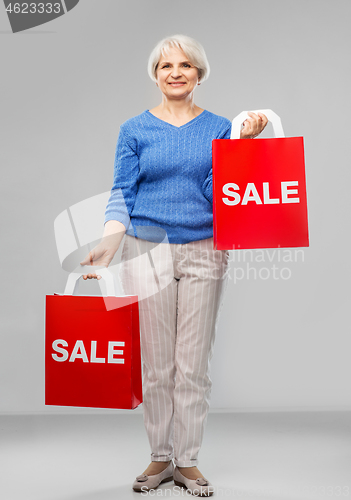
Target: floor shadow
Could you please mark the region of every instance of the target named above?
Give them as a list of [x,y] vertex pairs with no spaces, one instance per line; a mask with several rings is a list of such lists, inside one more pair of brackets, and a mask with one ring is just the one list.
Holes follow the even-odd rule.
[[[128,484],[114,488],[110,488],[105,490],[98,490],[92,491],[70,496],[64,496],[59,500],[111,500],[131,498],[136,498],[140,500],[142,494],[133,491],[131,485]],[[157,491],[155,489],[155,497],[158,490],[159,493],[158,496],[166,496],[161,494],[160,490],[164,490],[166,489],[171,490],[175,484],[172,482],[168,485],[161,485]],[[173,496],[169,490],[166,494],[168,497]]]
[[[306,500],[307,497],[299,495],[294,495],[287,493],[273,492],[251,488],[243,488],[239,489],[227,487],[219,488],[214,487],[214,495],[223,498],[234,498],[238,500],[240,498],[247,500]],[[141,499],[141,494],[132,490],[131,485],[127,485],[103,490],[98,490],[70,496],[64,496],[59,500],[96,500],[137,499]],[[183,497],[188,498],[194,498],[189,492],[176,486],[173,482],[162,485],[156,490],[152,491],[152,496],[158,497],[175,498]],[[309,496],[307,500],[317,500],[317,497]]]
[[11,31],[0,31],[0,34],[5,34],[24,35],[30,35],[35,34],[33,35],[40,34],[56,33],[58,32],[53,31],[22,31],[14,33]]

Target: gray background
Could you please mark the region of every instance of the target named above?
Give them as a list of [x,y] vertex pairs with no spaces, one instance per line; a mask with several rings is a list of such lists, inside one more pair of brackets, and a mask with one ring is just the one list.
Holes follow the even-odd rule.
[[[82,0],[70,13],[56,20],[27,32],[12,34],[4,8],[0,8],[1,86],[1,229],[1,277],[0,413],[66,411],[66,408],[44,408],[44,295],[63,291],[68,274],[61,269],[55,245],[53,222],[59,213],[80,201],[109,190],[112,185],[114,151],[120,125],[127,119],[160,103],[160,94],[145,72],[150,49],[164,36],[182,32],[198,39],[205,47],[211,67],[210,79],[197,89],[196,104],[231,119],[244,109],[271,108],[281,116],[287,136],[304,136],[309,210],[310,248],[304,250],[304,262],[281,264],[277,256],[270,262],[251,264],[258,270],[262,267],[290,267],[291,279],[245,279],[235,284],[231,279],[224,302],[212,365],[213,384],[212,408],[242,410],[351,409],[350,325],[348,308],[350,300],[349,231],[350,194],[349,145],[350,29],[351,4],[348,0],[324,1],[224,0],[178,0],[174,2],[159,0]],[[243,264],[233,261],[232,271]]]

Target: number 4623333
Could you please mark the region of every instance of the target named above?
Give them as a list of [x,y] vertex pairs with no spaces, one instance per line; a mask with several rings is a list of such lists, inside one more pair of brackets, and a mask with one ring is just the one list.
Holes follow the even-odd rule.
[[21,2],[21,3],[17,2],[12,4],[12,2],[7,6],[6,11],[12,14],[39,14],[44,13],[48,14],[53,13],[57,14],[61,12],[62,7],[60,2],[56,2],[54,3],[50,2],[34,3]]

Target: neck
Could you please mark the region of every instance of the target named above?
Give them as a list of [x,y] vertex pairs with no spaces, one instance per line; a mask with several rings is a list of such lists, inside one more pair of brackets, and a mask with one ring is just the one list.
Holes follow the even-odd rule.
[[187,116],[195,116],[203,110],[194,104],[193,95],[189,96],[185,99],[173,100],[168,99],[163,95],[162,102],[157,108],[160,113],[165,114],[171,115],[176,117]]

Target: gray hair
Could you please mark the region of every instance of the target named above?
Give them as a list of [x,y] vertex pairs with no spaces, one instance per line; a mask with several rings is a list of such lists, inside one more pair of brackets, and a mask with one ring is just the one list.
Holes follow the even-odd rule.
[[171,48],[178,48],[183,51],[189,60],[198,70],[199,80],[202,82],[208,78],[210,72],[210,68],[204,49],[201,44],[194,39],[185,35],[180,34],[165,38],[157,44],[151,53],[148,62],[148,73],[151,79],[156,82],[156,73],[159,61],[161,56],[165,56],[165,53]]

